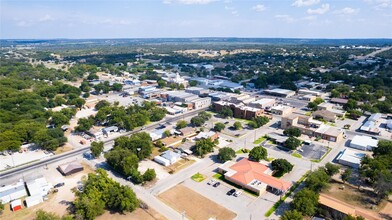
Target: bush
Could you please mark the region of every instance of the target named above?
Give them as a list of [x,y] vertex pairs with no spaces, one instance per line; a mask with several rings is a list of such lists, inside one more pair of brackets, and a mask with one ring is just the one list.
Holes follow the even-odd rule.
[[242,127],[242,123],[237,121],[235,122],[234,122],[233,126],[235,130],[240,130],[244,127]]
[[176,124],[176,129],[181,129],[186,127],[187,126],[187,122],[183,120],[179,120]]
[[155,179],[156,177],[156,173],[154,169],[147,169],[143,175],[143,180],[146,181],[151,181]]

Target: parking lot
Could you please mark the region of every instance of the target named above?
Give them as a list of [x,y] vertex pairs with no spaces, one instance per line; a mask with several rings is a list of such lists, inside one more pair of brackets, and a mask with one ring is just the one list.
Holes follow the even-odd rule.
[[320,160],[328,151],[328,147],[318,144],[312,143],[308,145],[305,144],[301,147],[298,150],[299,154],[303,155],[302,156],[312,160]]

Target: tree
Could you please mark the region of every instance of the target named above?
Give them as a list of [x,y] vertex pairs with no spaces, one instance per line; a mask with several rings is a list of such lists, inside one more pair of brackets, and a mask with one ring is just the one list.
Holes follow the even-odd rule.
[[111,88],[113,91],[117,91],[118,92],[122,90],[122,84],[118,83],[113,83],[112,87]]
[[303,218],[303,217],[302,213],[296,210],[287,210],[289,211],[285,211],[283,215],[281,216],[280,220],[302,220]]
[[326,173],[330,176],[332,176],[338,173],[340,168],[340,166],[338,165],[333,164],[329,162],[325,165]]
[[285,142],[285,146],[290,149],[293,150],[294,150],[301,145],[301,141],[298,139],[294,137],[289,137]]
[[171,134],[170,130],[166,130],[163,132],[163,136],[166,137],[170,137],[171,135]]
[[374,191],[377,195],[377,202],[380,203],[382,199],[386,198],[392,191],[392,176],[391,172],[387,170],[384,170],[378,175],[377,180],[374,185]]
[[357,216],[347,215],[341,220],[365,220],[365,218],[361,216]]
[[219,148],[218,158],[220,161],[224,163],[225,162],[233,159],[235,156],[236,155],[234,150],[232,148],[228,147],[224,147],[220,149]]
[[94,123],[94,119],[91,117],[87,118],[80,118],[78,121],[78,126],[74,129],[77,131],[81,132],[90,130]]
[[157,81],[159,88],[164,88],[166,86],[166,82],[163,80],[161,79]]
[[95,106],[95,109],[98,110],[102,109],[101,108],[110,106],[110,103],[109,102],[105,100],[103,100],[99,101]]
[[76,98],[71,101],[70,102],[71,105],[75,105],[77,108],[81,108],[85,103],[85,100],[82,98]]
[[199,116],[195,116],[191,118],[191,123],[195,126],[199,127],[205,123],[205,120],[201,117]]
[[249,158],[252,160],[259,162],[261,160],[266,160],[268,155],[267,150],[261,146],[257,146],[253,148],[249,153]]
[[51,116],[52,114],[51,123],[55,125],[55,127],[61,127],[63,125],[69,124],[69,119],[71,119],[67,117],[67,116],[60,112],[53,112],[52,111]]
[[176,125],[176,129],[181,129],[187,127],[187,123],[188,124],[185,120],[180,120],[178,121],[177,121]]
[[252,129],[258,128],[257,127],[257,123],[253,121],[250,121],[250,123],[249,121],[247,125]]
[[317,191],[319,191],[325,187],[326,187],[330,179],[330,177],[326,172],[325,168],[321,167],[309,174],[305,181],[306,186],[311,190],[319,192]]
[[269,122],[269,118],[265,116],[259,116],[254,118],[253,117],[252,121],[255,121],[257,125],[257,129],[258,128],[268,123]]
[[341,178],[344,183],[350,179],[352,174],[352,170],[349,168],[345,169],[345,171],[341,174]]
[[225,130],[225,125],[222,123],[219,122],[215,124],[214,129],[215,131],[219,132],[223,130],[224,128]]
[[234,122],[233,126],[235,130],[241,130],[242,128],[242,123],[237,121],[235,122]]
[[189,83],[189,85],[193,87],[196,86],[197,86],[197,81],[193,80],[190,80]]
[[119,147],[117,148],[127,149],[131,151],[134,154],[141,160],[145,159],[146,158],[151,155],[153,146],[150,135],[148,133],[144,132],[133,133],[130,137],[123,136],[116,139],[115,140],[114,144],[114,148]]
[[154,169],[147,169],[143,175],[143,180],[146,181],[151,181],[155,179],[156,177],[156,173]]
[[276,171],[275,172],[274,176],[279,176],[277,177],[284,175],[284,174],[289,172],[293,169],[293,165],[285,159],[274,159],[271,164],[272,170]]
[[139,160],[137,156],[127,149],[119,148],[115,148],[105,154],[105,159],[106,157],[107,162],[113,169],[122,174],[128,177],[132,175],[135,170],[136,172],[138,168],[138,164]]
[[304,215],[308,216],[312,216],[316,213],[318,204],[319,195],[310,189],[304,188],[295,194],[292,201],[290,205],[292,209],[296,210]]
[[283,133],[285,135],[291,137],[297,137],[301,136],[301,130],[299,128],[291,127],[286,129],[285,129]]
[[233,112],[230,107],[226,106],[223,106],[220,112],[219,113],[222,117],[226,118],[229,117],[233,117]]
[[319,105],[314,102],[309,102],[307,106],[307,108],[308,108],[312,111],[316,111],[318,106]]
[[104,149],[104,144],[101,140],[101,142],[92,142],[91,145],[90,149],[92,153],[93,157],[97,158],[102,153]]
[[196,141],[196,142],[195,146],[193,150],[196,155],[199,156],[204,157],[204,155],[208,153],[213,152],[213,150],[215,146],[214,142],[210,139],[212,138],[206,138],[208,139],[204,139]]

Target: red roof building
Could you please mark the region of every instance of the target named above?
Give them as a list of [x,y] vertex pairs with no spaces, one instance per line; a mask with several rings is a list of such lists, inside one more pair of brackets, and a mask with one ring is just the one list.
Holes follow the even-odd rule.
[[288,191],[292,185],[291,183],[276,178],[271,175],[272,171],[265,165],[258,162],[252,161],[246,158],[244,158],[239,161],[235,163],[231,161],[226,162],[218,168],[219,172],[224,173],[225,179],[236,184],[241,186],[258,194],[260,194],[265,191],[266,191],[267,187],[273,188],[281,193]]

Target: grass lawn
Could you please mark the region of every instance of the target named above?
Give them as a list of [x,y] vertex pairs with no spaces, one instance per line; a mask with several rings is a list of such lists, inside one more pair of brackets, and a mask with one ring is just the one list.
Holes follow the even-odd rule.
[[264,136],[263,136],[259,138],[252,143],[259,145],[257,144],[259,144],[266,140],[267,138]]
[[242,148],[238,150],[234,153],[239,154],[244,154],[249,152],[244,152],[244,149]]
[[301,157],[303,156],[298,153],[295,152],[291,154],[293,156],[299,158],[303,158]]
[[193,180],[197,182],[201,182],[206,179],[206,176],[203,175],[199,173],[194,174],[191,178]]
[[268,162],[272,162],[275,158],[271,157],[268,157],[267,160]]

